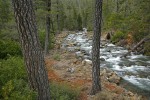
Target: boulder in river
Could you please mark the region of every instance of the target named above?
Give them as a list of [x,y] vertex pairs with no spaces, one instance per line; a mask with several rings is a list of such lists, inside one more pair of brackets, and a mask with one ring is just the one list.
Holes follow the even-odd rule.
[[100,58],[100,61],[105,61],[105,59],[104,58]]
[[83,34],[87,34],[87,29],[85,28],[83,28]]
[[75,54],[77,58],[82,57],[85,55],[80,51],[76,52]]
[[84,54],[83,59],[87,59],[92,60],[92,57],[87,55],[85,55]]
[[74,52],[76,48],[77,47],[67,47],[67,51]]
[[88,59],[84,59],[82,62],[82,65],[92,65],[92,61]]

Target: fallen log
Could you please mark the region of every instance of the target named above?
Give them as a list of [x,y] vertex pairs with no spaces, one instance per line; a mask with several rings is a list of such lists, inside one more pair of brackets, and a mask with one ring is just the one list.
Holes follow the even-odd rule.
[[136,44],[131,50],[128,50],[130,51],[125,54],[121,56],[121,58],[125,57],[135,50],[142,44],[148,41],[150,41],[150,37],[148,36],[144,38],[138,43],[137,42],[137,46]]

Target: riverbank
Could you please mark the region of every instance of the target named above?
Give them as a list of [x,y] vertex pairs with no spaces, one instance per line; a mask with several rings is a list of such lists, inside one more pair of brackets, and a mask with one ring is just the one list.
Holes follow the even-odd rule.
[[[70,32],[65,32],[61,34],[60,33],[57,37],[56,35],[56,42],[55,47],[54,49],[50,51],[50,55],[46,57],[46,65],[48,70],[49,80],[51,81],[55,81],[61,83],[67,83],[70,87],[74,88],[78,88],[82,91],[81,92],[80,100],[101,100],[99,99],[106,100],[114,100],[112,99],[119,100],[145,100],[147,99],[143,97],[126,90],[122,87],[118,86],[119,83],[121,79],[116,73],[111,70],[107,68],[105,68],[101,69],[102,92],[98,93],[97,95],[93,96],[88,95],[91,89],[91,75],[92,69],[91,71],[92,65],[90,64],[92,64],[90,60],[84,60],[79,57],[78,58],[74,51],[68,51],[64,49],[60,48],[63,46],[61,45],[63,40]],[[74,44],[69,44],[72,45],[76,45]],[[91,36],[91,33],[90,35],[87,36]]]

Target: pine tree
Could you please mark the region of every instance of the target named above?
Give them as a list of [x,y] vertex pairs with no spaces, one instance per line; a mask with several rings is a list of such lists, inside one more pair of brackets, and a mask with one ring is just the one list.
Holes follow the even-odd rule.
[[32,90],[36,91],[38,94],[37,100],[50,100],[50,91],[49,87],[48,76],[45,67],[43,52],[41,47],[40,44],[37,32],[37,30],[35,18],[35,13],[33,9],[33,4],[32,0],[12,0],[13,4],[15,17],[18,29],[18,31],[20,35],[20,40],[22,48],[22,50],[25,62],[26,68],[28,74],[29,84]]
[[94,29],[93,41],[92,48],[92,61],[93,65],[92,70],[92,87],[91,94],[94,95],[98,92],[101,91],[100,72],[100,58],[99,60],[100,56],[100,42],[101,32],[101,28],[102,12],[102,0],[96,0],[95,3],[95,14]]

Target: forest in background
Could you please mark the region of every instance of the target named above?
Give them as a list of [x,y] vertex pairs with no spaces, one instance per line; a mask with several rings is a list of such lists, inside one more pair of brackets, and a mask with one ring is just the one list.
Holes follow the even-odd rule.
[[[118,42],[120,39],[124,39],[128,38],[128,34],[132,36],[132,40],[129,42],[135,43],[139,42],[143,37],[149,36],[150,23],[150,6],[149,8],[150,1],[138,0],[139,1],[133,0],[104,0],[103,5],[103,7],[102,32],[111,32],[115,33],[113,38],[111,39],[114,43]],[[54,37],[54,35],[61,31],[69,30],[70,31],[75,31],[80,30],[84,27],[88,29],[88,31],[92,31],[93,29],[93,22],[94,6],[94,2],[91,0],[63,0],[63,2],[60,0],[52,0],[51,3],[51,10],[49,13],[46,9],[46,4],[47,4],[46,0],[35,0],[34,5],[35,5],[36,17],[40,39],[43,46],[44,46],[46,27],[46,15],[50,13],[51,19],[51,44],[52,42],[51,47],[53,47]],[[16,45],[13,46],[18,46],[17,45],[16,41],[18,41],[18,35],[16,27],[13,13],[13,9],[10,1],[6,1],[2,0],[1,2],[0,0],[0,32],[1,42],[3,41],[4,42],[11,45],[10,41],[13,40],[13,43],[14,41]],[[149,52],[149,44],[145,44],[145,54],[150,55]],[[21,52],[17,50],[19,49],[16,47],[17,51],[13,50],[16,54],[21,53]],[[2,49],[6,52],[8,51],[1,48],[0,49],[1,51]],[[10,48],[8,52],[12,52],[11,48]],[[2,43],[1,43],[1,45],[6,45]],[[1,56],[2,56],[6,54],[1,54]],[[8,41],[4,41],[7,40],[8,38]]]
[[[26,97],[32,98],[35,94],[30,91],[27,85],[27,78],[23,63],[21,50],[19,40],[19,38],[15,22],[12,5],[11,1],[7,0],[1,0],[0,3],[0,85],[0,98],[4,98],[6,99],[10,97],[22,99]],[[103,5],[102,33],[114,32],[111,42],[116,43],[123,39],[128,39],[129,35],[131,36],[130,45],[137,43],[145,37],[150,37],[150,1],[148,0],[104,0]],[[51,50],[54,46],[55,41],[54,39],[55,35],[61,33],[61,31],[80,31],[84,27],[88,29],[89,31],[93,31],[93,22],[94,8],[94,4],[93,0],[52,0],[51,5],[51,11],[48,13],[46,5],[47,4],[46,0],[34,0],[34,7],[36,14],[36,18],[40,40],[43,48],[44,48],[45,37],[46,29],[46,15],[50,14],[51,18],[51,36],[50,42],[51,42],[50,46]],[[144,44],[144,54],[150,55],[150,43],[148,42]],[[7,76],[7,73],[11,73],[11,76]]]

